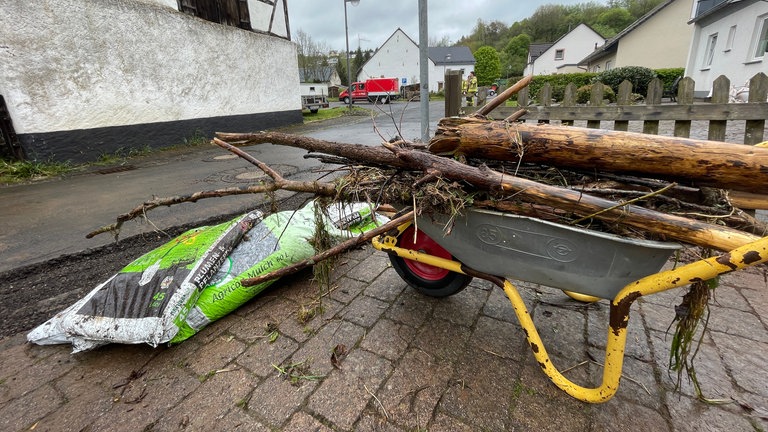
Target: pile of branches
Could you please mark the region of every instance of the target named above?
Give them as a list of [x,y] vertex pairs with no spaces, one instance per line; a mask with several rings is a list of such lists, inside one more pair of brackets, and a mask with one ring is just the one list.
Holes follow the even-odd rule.
[[[239,133],[217,133],[213,143],[251,162],[270,177],[269,181],[244,187],[198,192],[190,195],[150,200],[118,217],[116,223],[96,230],[88,237],[104,232],[117,231],[124,221],[143,216],[154,207],[234,194],[267,193],[280,189],[309,193],[342,201],[367,201],[375,204],[412,205],[417,214],[433,212],[457,214],[471,207],[492,209],[639,238],[670,241],[728,252],[768,234],[768,226],[733,204],[732,194],[749,197],[755,208],[767,208],[768,148],[633,133],[516,122],[525,110],[501,121],[489,120],[486,115],[529,82],[530,76],[506,90],[472,116],[442,119],[433,138],[425,145],[396,139],[377,147],[334,142],[275,132]],[[347,173],[332,181],[298,182],[284,179],[268,166],[242,151],[239,146],[269,143],[306,149],[312,157],[343,166]]]

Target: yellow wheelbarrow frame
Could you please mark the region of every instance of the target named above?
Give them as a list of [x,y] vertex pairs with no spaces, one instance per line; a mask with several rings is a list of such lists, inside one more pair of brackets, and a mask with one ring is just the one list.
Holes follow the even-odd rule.
[[[535,358],[543,371],[554,384],[571,396],[582,401],[592,403],[604,403],[615,395],[621,379],[630,309],[634,301],[641,297],[688,285],[693,282],[715,278],[716,276],[750,267],[768,261],[768,236],[721,255],[701,260],[670,270],[664,271],[645,277],[625,286],[611,301],[602,385],[592,388],[583,387],[569,380],[553,365],[530,315],[516,287],[507,278],[483,274],[472,270],[458,261],[437,257],[426,253],[397,246],[398,236],[413,222],[408,222],[398,227],[397,231],[373,238],[372,243],[376,249],[407,259],[423,263],[447,270],[488,280],[503,288],[512,305],[518,319],[526,334],[527,340]],[[567,293],[577,299],[589,301],[594,297],[586,296],[581,299],[579,293]]]

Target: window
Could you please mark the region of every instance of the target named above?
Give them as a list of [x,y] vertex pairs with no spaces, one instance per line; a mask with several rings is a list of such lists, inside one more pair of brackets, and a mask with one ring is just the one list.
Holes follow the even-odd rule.
[[730,28],[727,41],[726,42],[726,46],[724,51],[728,52],[732,50],[736,32],[737,25],[734,25],[730,27]]
[[756,34],[757,36],[755,42],[754,58],[756,59],[763,58],[768,50],[768,15],[765,15],[758,18],[758,21],[756,27]]
[[713,62],[714,54],[718,36],[718,33],[713,34],[709,35],[702,65],[703,68],[709,68]]
[[563,60],[564,58],[564,49],[557,49],[555,52],[555,60]]
[[611,70],[612,66],[612,62],[611,60],[607,60],[605,64],[605,69],[606,71]]

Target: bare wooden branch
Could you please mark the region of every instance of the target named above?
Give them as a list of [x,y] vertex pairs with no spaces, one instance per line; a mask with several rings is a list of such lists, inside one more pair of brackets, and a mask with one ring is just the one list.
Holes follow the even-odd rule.
[[496,108],[507,101],[510,97],[518,92],[523,88],[527,87],[534,75],[528,75],[504,91],[478,110],[475,114],[477,116],[484,116],[488,114]]

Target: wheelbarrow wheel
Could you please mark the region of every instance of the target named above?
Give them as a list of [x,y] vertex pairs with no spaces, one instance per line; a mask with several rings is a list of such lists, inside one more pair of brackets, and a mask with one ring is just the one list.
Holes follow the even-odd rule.
[[[462,291],[471,281],[472,277],[423,263],[402,258],[391,253],[390,260],[398,275],[409,285],[422,294],[433,297],[446,297]],[[414,226],[409,226],[398,238],[397,246],[402,248],[420,251],[442,258],[453,259],[452,255],[424,233],[420,229],[414,241]]]

